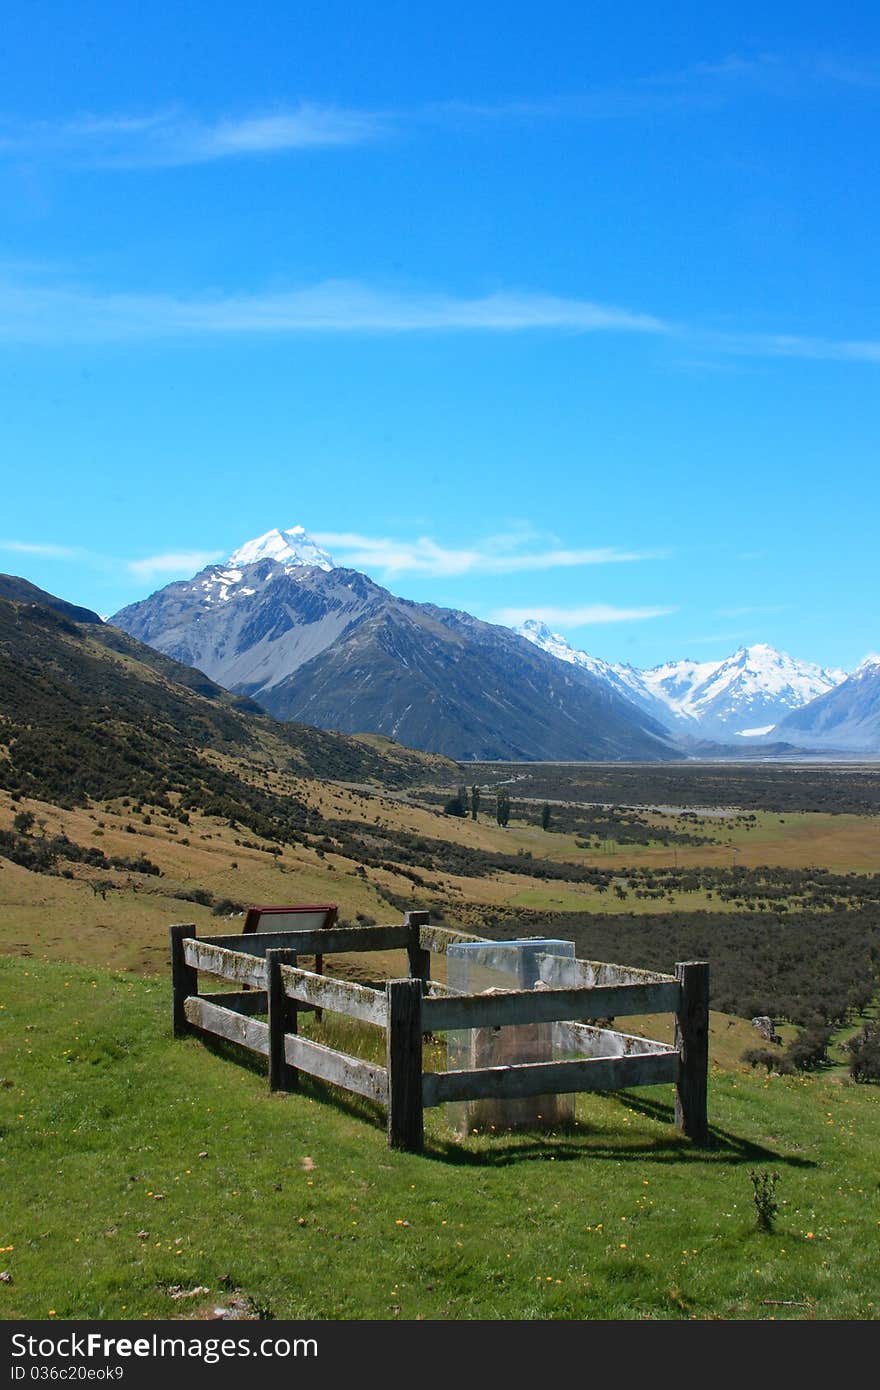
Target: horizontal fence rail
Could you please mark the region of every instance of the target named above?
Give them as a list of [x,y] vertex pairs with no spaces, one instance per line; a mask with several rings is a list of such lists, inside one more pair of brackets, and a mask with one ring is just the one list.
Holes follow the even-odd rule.
[[677,1011],[681,997],[681,985],[673,981],[659,984],[627,985],[515,991],[451,996],[444,998],[426,998],[422,1004],[422,1021],[425,1031],[443,1031],[455,1029],[552,1022],[573,1019],[600,1018]]
[[257,1053],[268,1055],[269,1047],[269,1027],[266,1023],[210,1002],[203,998],[191,995],[185,1002],[185,1011],[188,1021],[199,1030],[215,1034]]
[[379,951],[406,947],[411,942],[412,930],[408,925],[365,927],[338,927],[300,931],[296,930],[200,938],[206,944],[219,946],[263,957],[269,949],[291,949],[302,955]]
[[195,939],[186,939],[183,944],[183,952],[186,965],[193,969],[220,976],[225,979],[263,989],[266,984],[266,962],[252,954],[211,944]]
[[358,1020],[383,1027],[387,1025],[388,1012],[385,994],[357,983],[342,981],[281,963],[280,970],[285,996],[300,1003],[343,1013]]
[[532,1063],[459,1071],[424,1073],[422,1081],[423,1104],[428,1108],[450,1101],[485,1099],[519,1099],[548,1093],[559,1094],[615,1089],[674,1082],[678,1074],[678,1056],[672,1051],[638,1056]]
[[478,943],[488,940],[475,935],[458,932],[450,929],[425,924],[419,927],[419,936],[422,947],[435,954],[445,954],[450,945]]
[[608,1057],[651,1054],[662,1052],[675,1053],[675,1046],[614,1030],[581,1023],[563,1021],[556,1024],[560,1051],[577,1053],[584,1057]]
[[[194,924],[177,924],[171,928],[173,1023],[176,1037],[192,1031],[217,1036],[268,1058],[270,1088],[295,1091],[301,1072],[361,1095],[387,1109],[389,1145],[417,1152],[423,1148],[423,1110],[450,1101],[502,1100],[669,1083],[676,1085],[676,1126],[699,1144],[707,1141],[708,967],[705,962],[678,963],[675,975],[618,965],[537,953],[537,987],[466,994],[431,979],[431,958],[457,944],[479,942],[503,951],[507,944],[429,924],[427,912],[411,912],[399,926],[335,927],[198,938]],[[425,1034],[553,1023],[558,1048],[577,1058],[423,1073],[422,1042]],[[319,1020],[324,1008],[385,1030],[386,1066],[379,1066],[299,1035],[298,1014],[306,1011]],[[383,990],[322,975],[320,957],[325,954],[405,949],[410,978],[388,981]],[[675,1015],[675,1044],[666,1044],[586,1022],[657,1012]],[[198,993],[199,971],[240,987],[236,989]],[[301,968],[299,956],[317,957],[314,971]]]
[[288,1064],[317,1078],[340,1086],[384,1105],[388,1102],[388,1074],[386,1069],[299,1036],[287,1034],[284,1039],[285,1058]]
[[554,955],[538,955],[536,958],[540,980],[549,985],[575,984],[591,988],[596,987],[627,984],[640,985],[676,981],[674,975],[610,963],[567,958]]

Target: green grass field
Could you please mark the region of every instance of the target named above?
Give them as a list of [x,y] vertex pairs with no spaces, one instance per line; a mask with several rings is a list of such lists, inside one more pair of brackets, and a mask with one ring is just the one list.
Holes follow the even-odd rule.
[[[579,1098],[577,1128],[567,1133],[452,1137],[441,1111],[430,1112],[425,1156],[389,1152],[381,1120],[352,1099],[308,1083],[298,1095],[269,1095],[261,1071],[235,1062],[195,1039],[171,1039],[168,980],[9,956],[0,960],[0,1071],[2,1215],[0,1313],[18,1319],[201,1317],[234,1299],[254,1317],[400,1319],[874,1319],[880,1311],[880,1210],[876,1158],[880,1136],[878,1090],[835,1078],[780,1078],[713,1069],[709,1088],[713,1147],[699,1152],[671,1124],[671,1088]],[[773,1235],[757,1232],[750,1170],[776,1172],[779,1210]]]

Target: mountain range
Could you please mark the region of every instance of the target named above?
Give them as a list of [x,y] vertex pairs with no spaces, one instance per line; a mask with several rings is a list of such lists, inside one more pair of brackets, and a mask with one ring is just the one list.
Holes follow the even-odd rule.
[[832,691],[846,679],[845,671],[820,667],[794,658],[763,643],[741,648],[721,662],[676,661],[642,671],[625,664],[611,665],[572,648],[565,638],[535,620],[528,620],[516,630],[561,660],[580,665],[599,673],[661,722],[683,735],[728,741],[732,738],[756,739],[769,734],[791,712]]
[[300,527],[269,533],[237,549],[225,564],[208,566],[191,580],[174,583],[115,614],[110,621],[137,639],[206,674],[233,693],[250,697],[275,717],[350,733],[369,731],[460,760],[667,760],[682,756],[668,730],[588,670],[562,663],[509,629],[484,622],[466,613],[400,599],[358,571],[335,566]]
[[880,661],[872,657],[852,675],[795,659],[764,644],[742,648],[721,662],[671,661],[648,670],[606,662],[577,649],[533,619],[514,630],[485,622],[463,612],[398,598],[361,572],[337,566],[300,526],[271,531],[238,547],[224,564],[209,565],[190,580],[174,582],[112,616],[109,623],[280,719],[347,733],[370,732],[459,760],[599,760],[664,761],[704,752],[726,753],[788,747],[847,752],[880,752]]

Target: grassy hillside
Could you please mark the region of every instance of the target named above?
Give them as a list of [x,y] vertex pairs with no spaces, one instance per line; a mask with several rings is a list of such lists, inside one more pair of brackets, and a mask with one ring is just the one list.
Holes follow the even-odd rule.
[[[721,770],[684,769],[654,785],[651,768],[539,773],[515,800],[509,826],[496,824],[490,774],[477,820],[442,814],[463,770],[374,737],[353,739],[275,723],[206,681],[106,627],[0,599],[0,1181],[5,1197],[0,1242],[0,1317],[202,1317],[229,1303],[248,1316],[346,1318],[875,1318],[880,1308],[876,1160],[880,1114],[875,1087],[850,1085],[839,1044],[831,1067],[810,1075],[766,1078],[741,1066],[742,1051],[756,1043],[749,1010],[838,1011],[850,1035],[878,974],[875,774],[855,768],[824,781],[735,769],[727,810],[711,809],[726,787]],[[188,920],[203,934],[236,930],[246,904],[331,900],[348,922],[395,921],[406,908],[428,908],[433,920],[497,935],[557,935],[576,940],[581,954],[669,969],[677,958],[710,957],[715,1001],[746,1015],[711,1014],[710,1150],[698,1153],[672,1127],[671,1090],[578,1098],[578,1126],[565,1134],[454,1138],[441,1111],[430,1112],[425,1157],[389,1153],[380,1119],[364,1105],[307,1082],[299,1096],[269,1097],[263,1076],[192,1039],[174,1043],[169,1028],[168,923]],[[751,1173],[778,1172],[776,1234],[756,1231]],[[404,974],[403,953],[333,962],[355,978]],[[634,1021],[631,1029],[667,1039],[670,1019]],[[554,790],[550,830],[541,829],[541,792]],[[591,804],[633,792],[636,809]]]
[[[201,1317],[231,1302],[251,1316],[382,1319],[876,1318],[880,1310],[876,1166],[880,1110],[872,1087],[714,1071],[709,1084],[713,1147],[701,1153],[676,1134],[667,1089],[579,1098],[577,1127],[567,1134],[452,1138],[441,1112],[431,1112],[425,1156],[392,1153],[377,1116],[315,1084],[295,1096],[269,1096],[264,1077],[193,1040],[171,1040],[167,982],[69,965],[6,958],[0,962],[2,1053],[0,1180],[3,1192],[0,1310],[6,1318]],[[775,1233],[756,1230],[750,1171],[778,1173]]]
[[386,741],[382,746],[301,726],[276,724],[249,702],[228,695],[202,674],[157,653],[109,626],[77,623],[47,607],[0,598],[0,767],[3,785],[18,793],[74,806],[88,799],[119,796],[148,797],[164,806],[223,804],[256,826],[270,817],[293,834],[303,813],[287,791],[282,802],[271,780],[274,773],[283,772],[401,785],[452,765]]

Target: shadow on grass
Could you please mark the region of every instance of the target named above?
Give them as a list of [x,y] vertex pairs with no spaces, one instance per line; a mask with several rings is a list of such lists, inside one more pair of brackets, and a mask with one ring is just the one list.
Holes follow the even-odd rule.
[[[735,1165],[765,1163],[799,1169],[816,1168],[816,1161],[778,1151],[710,1124],[708,1144],[699,1147],[679,1132],[668,1133],[674,1122],[674,1104],[626,1091],[600,1093],[627,1110],[656,1122],[665,1128],[652,1136],[641,1135],[628,1142],[608,1134],[600,1126],[580,1124],[550,1132],[522,1130],[483,1136],[480,1147],[432,1132],[430,1121],[426,1125],[424,1158],[452,1166],[493,1168],[551,1158],[558,1162],[581,1160],[624,1162],[639,1162]],[[383,1132],[386,1126],[386,1110],[368,1099],[301,1073],[298,1093]],[[200,1039],[212,1054],[236,1063],[265,1079],[267,1065],[264,1057],[214,1035],[200,1034]]]
[[267,1061],[263,1055],[233,1041],[222,1038],[215,1034],[193,1030],[191,1036],[195,1037],[204,1048],[213,1055],[236,1064],[236,1065],[253,1073],[265,1077],[267,1073]]
[[[386,1126],[386,1116],[384,1108],[364,1097],[328,1082],[313,1078],[306,1073],[300,1072],[298,1089],[288,1093],[292,1096],[303,1095],[317,1103],[331,1108],[335,1111],[366,1122],[383,1131]],[[212,1055],[235,1064],[262,1078],[266,1084],[268,1096],[267,1061],[264,1056],[234,1042],[208,1033],[199,1033],[198,1039]]]
[[[630,1143],[603,1132],[600,1126],[578,1126],[548,1134],[525,1130],[487,1137],[487,1147],[473,1148],[453,1139],[426,1136],[426,1157],[456,1166],[499,1167],[551,1157],[558,1162],[578,1160],[637,1162],[720,1164],[733,1166],[760,1162],[795,1168],[816,1168],[815,1161],[795,1155],[788,1155],[710,1124],[708,1144],[700,1147],[680,1133],[659,1132],[654,1136],[639,1136]],[[625,1108],[668,1127],[674,1123],[674,1107],[670,1104],[623,1091],[604,1094]]]

